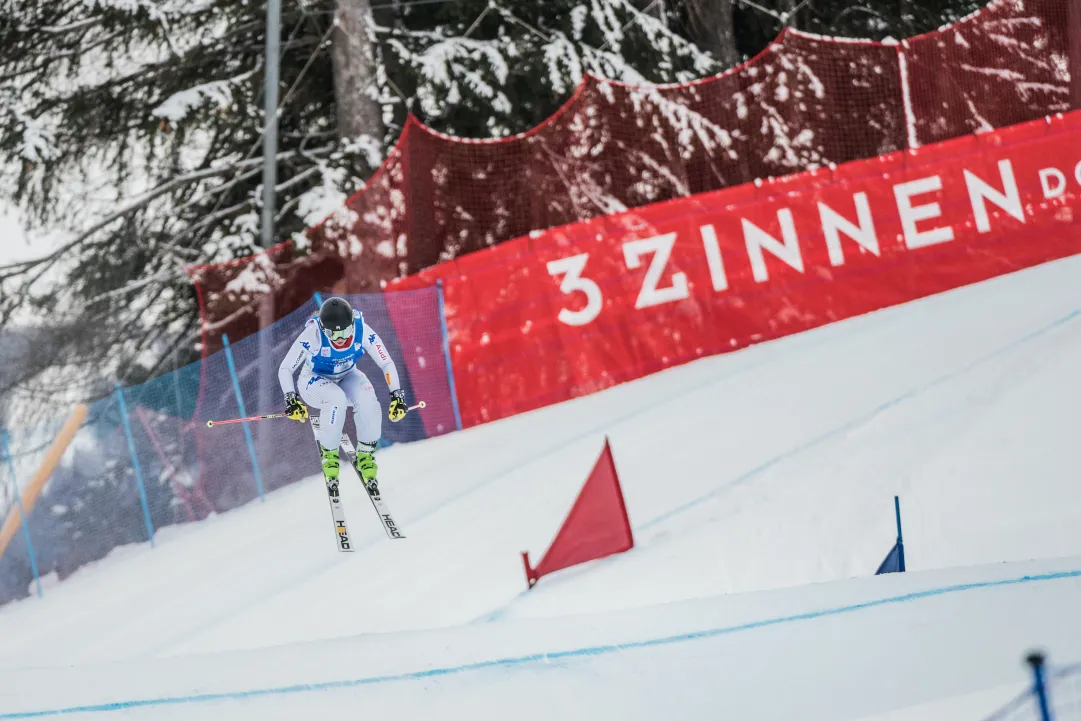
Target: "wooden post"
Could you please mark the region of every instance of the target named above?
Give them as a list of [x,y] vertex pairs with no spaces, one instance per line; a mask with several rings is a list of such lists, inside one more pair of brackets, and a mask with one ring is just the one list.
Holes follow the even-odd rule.
[[[80,404],[75,406],[70,416],[46,452],[41,464],[22,492],[22,506],[25,513],[29,518],[38,497],[55,469],[69,445],[87,417],[88,409],[85,405]],[[0,556],[1,558],[21,524],[21,515],[16,510],[8,515],[0,529]]]

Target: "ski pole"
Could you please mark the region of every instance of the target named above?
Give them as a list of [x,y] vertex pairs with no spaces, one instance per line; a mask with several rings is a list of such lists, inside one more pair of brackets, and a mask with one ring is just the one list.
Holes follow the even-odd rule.
[[283,413],[275,414],[225,420],[216,421],[210,420],[207,421],[207,427],[211,428],[217,425],[221,425],[238,423],[251,421],[255,421],[287,417],[287,414]]
[[[211,420],[207,421],[207,427],[213,428],[216,425],[221,425],[280,418],[289,416],[285,413],[267,415],[216,421]],[[408,411],[426,408],[425,400],[407,408]]]

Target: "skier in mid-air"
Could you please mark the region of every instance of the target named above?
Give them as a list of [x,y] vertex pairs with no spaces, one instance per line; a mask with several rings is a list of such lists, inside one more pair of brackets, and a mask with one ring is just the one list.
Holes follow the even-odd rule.
[[[352,407],[357,434],[357,450],[355,467],[370,494],[378,496],[377,473],[374,451],[381,434],[381,408],[371,381],[355,366],[358,360],[367,353],[380,368],[391,391],[388,415],[391,422],[400,422],[408,410],[395,364],[379,335],[365,323],[362,314],[354,309],[343,298],[332,297],[323,302],[317,315],[310,318],[280,365],[278,375],[285,400],[288,417],[300,421],[308,420],[308,405],[321,410],[317,437],[324,476],[328,484],[336,484],[339,476],[339,450],[348,407]],[[294,379],[297,369],[301,368],[298,394]]]

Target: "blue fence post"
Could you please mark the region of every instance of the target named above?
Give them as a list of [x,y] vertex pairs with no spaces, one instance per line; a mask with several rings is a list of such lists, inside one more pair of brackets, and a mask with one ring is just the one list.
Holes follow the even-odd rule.
[[905,562],[902,530],[900,509],[899,508],[899,497],[895,495],[895,512],[897,528],[897,543],[899,566],[900,572],[905,572]]
[[[228,336],[224,333],[222,337],[227,363],[230,373],[239,411],[242,418],[247,416],[238,376],[232,354]],[[251,460],[258,493],[261,501],[265,502],[264,489],[252,434],[248,422],[242,423]]]
[[447,373],[452,406],[455,423],[458,430],[462,430],[462,425],[450,353],[448,332],[445,313],[443,285],[442,278],[436,281],[443,352]]
[[1037,698],[1040,711],[1040,715],[1041,721],[1051,721],[1052,717],[1050,711],[1044,671],[1044,666],[1045,658],[1042,653],[1034,652],[1026,657],[1026,662],[1030,665],[1033,675],[1033,691]]
[[141,468],[136,449],[127,410],[126,404],[120,384],[116,382],[115,387],[122,419],[131,456],[145,521],[149,541],[152,549],[155,545],[154,534]]
[[43,595],[36,555],[28,525],[28,518],[22,502],[22,495],[19,488],[9,440],[8,430],[4,429],[0,431],[3,445],[3,451],[7,461],[10,473],[24,537],[35,583],[38,597],[42,597]]

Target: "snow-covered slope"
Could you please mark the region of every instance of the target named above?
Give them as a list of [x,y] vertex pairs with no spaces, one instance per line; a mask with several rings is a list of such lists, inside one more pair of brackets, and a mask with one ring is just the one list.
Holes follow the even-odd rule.
[[[163,530],[156,549],[132,546],[48,589],[45,596],[0,608],[0,713],[224,692],[226,697],[126,708],[126,718],[305,718],[336,710],[430,719],[437,708],[455,711],[448,717],[520,718],[714,718],[727,708],[738,718],[854,719],[966,694],[963,708],[988,710],[1020,687],[1020,653],[1042,643],[1058,661],[1080,661],[1081,485],[1075,480],[1081,448],[1072,438],[1081,421],[1081,296],[1076,290],[1081,258],[1073,258],[722,357],[708,359],[564,404],[451,436],[389,449],[379,456],[384,493],[409,539],[387,542],[355,482],[342,491],[359,552],[336,553],[324,494],[315,476],[257,503],[195,526]],[[519,550],[544,551],[608,434],[611,440],[638,546],[632,552],[549,576],[527,594]],[[901,495],[909,570],[905,577],[870,577],[895,537],[891,497]],[[244,696],[245,691],[290,688],[291,692]]]
[[849,580],[811,587],[709,598],[601,614],[464,626],[429,631],[370,635],[270,648],[66,669],[44,668],[4,671],[3,680],[11,687],[0,720],[22,711],[81,709],[143,719],[304,719],[335,715],[363,718],[619,719],[742,718],[828,721],[859,718],[978,690],[980,699],[966,701],[964,718],[974,718],[1021,690],[1020,654],[1039,643],[1061,657],[1081,647],[1081,625],[1062,623],[1081,603],[1081,558],[903,575],[875,580]]

